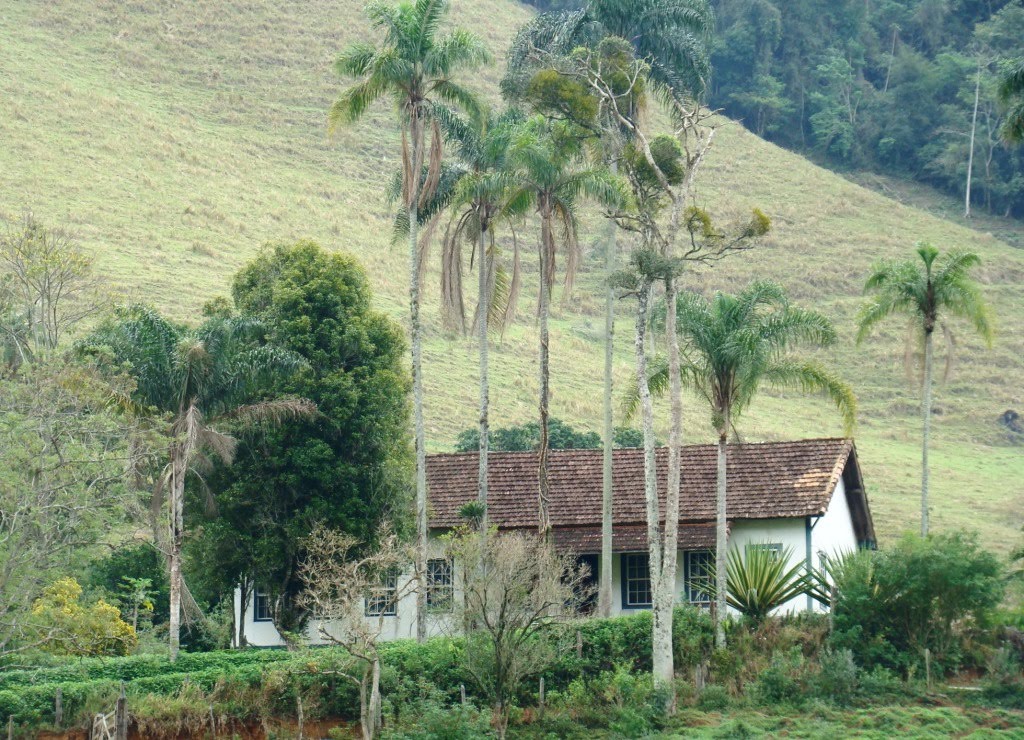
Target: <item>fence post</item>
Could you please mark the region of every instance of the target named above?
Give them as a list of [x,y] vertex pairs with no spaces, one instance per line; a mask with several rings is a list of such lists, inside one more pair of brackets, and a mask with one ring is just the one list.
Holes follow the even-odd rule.
[[216,737],[216,721],[214,709],[212,702],[209,706],[209,717],[212,736]]
[[466,690],[464,684],[460,684],[460,688],[461,704],[464,706],[466,703]]
[[539,680],[539,714],[542,719],[544,714],[545,708],[545,680],[542,675]]
[[925,648],[924,652],[926,675],[926,686],[929,693],[932,689],[932,682],[931,659],[931,653],[929,648]]
[[576,632],[576,651],[578,660],[582,660],[583,650],[583,642],[582,633],[579,629]]
[[62,695],[62,688],[58,686],[56,690],[55,701],[55,725],[58,729],[61,726],[63,718]]
[[115,740],[127,740],[128,736],[128,721],[125,686],[122,680],[120,687],[119,695],[116,703],[115,712]]

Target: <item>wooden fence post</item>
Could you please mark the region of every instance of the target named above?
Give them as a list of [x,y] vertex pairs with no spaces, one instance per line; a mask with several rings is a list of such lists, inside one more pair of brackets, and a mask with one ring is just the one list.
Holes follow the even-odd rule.
[[62,688],[58,686],[56,690],[55,699],[55,726],[59,728],[61,726],[63,719],[62,692]]
[[126,699],[125,685],[122,680],[120,687],[119,695],[116,703],[115,712],[115,740],[127,740],[128,734],[128,719]]
[[460,689],[461,703],[464,707],[467,701],[466,694],[465,684],[460,684]]
[[931,658],[931,653],[929,648],[925,648],[924,652],[926,675],[926,686],[929,693],[932,689],[932,681]]
[[539,680],[539,713],[541,718],[543,718],[545,709],[545,680],[542,675]]

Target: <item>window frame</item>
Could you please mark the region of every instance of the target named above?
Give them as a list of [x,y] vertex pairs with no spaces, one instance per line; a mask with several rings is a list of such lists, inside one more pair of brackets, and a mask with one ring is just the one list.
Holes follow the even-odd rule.
[[[270,596],[268,592],[259,588],[254,587],[253,592],[253,622],[273,622],[272,613],[270,607]],[[265,616],[260,616],[261,610],[262,605]]]
[[[428,610],[434,612],[448,612],[452,610],[454,605],[454,564],[451,558],[429,558],[426,564],[426,605]],[[434,568],[443,563],[444,580],[438,583],[433,582],[436,575]]]
[[[631,553],[621,553],[620,558],[621,608],[625,610],[636,609],[650,609],[653,605],[653,597],[649,553],[635,552]],[[646,591],[649,601],[630,603],[630,585],[634,582],[643,582],[645,579],[647,584]],[[630,576],[631,565],[636,570],[639,566],[634,561],[641,560],[645,562],[646,577],[640,576]]]
[[397,586],[398,574],[396,570],[382,574],[381,581],[377,586],[372,587],[364,598],[364,616],[376,618],[397,616]]
[[765,543],[747,543],[746,548],[748,552],[752,550],[764,550],[772,552],[776,561],[781,559],[783,551],[783,544],[774,542],[770,543]]
[[[713,585],[714,581],[713,571],[715,560],[715,552],[711,549],[702,549],[698,550],[684,550],[684,585],[687,599],[690,604],[700,606],[709,606],[713,600],[710,594],[693,588],[694,578],[694,566],[702,568],[696,580],[705,582],[709,585]],[[701,556],[706,558],[704,566],[700,566],[690,560],[692,556]],[[693,557],[694,562],[698,559]]]

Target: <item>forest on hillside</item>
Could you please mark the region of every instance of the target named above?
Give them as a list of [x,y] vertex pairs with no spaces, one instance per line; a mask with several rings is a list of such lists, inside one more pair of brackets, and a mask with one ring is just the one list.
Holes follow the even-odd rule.
[[[1006,216],[1024,217],[1024,152],[1005,146],[999,135],[1005,112],[998,99],[998,78],[1024,50],[1024,2],[1013,0],[713,0],[716,22],[708,102],[765,139],[800,152],[838,171],[863,170],[917,180],[964,199],[971,168],[971,207]],[[573,10],[579,0],[531,0],[531,4],[543,11]]]

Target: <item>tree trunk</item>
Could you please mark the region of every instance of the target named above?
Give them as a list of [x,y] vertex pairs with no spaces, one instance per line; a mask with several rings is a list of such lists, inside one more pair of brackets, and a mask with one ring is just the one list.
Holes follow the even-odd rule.
[[368,731],[367,740],[374,740],[380,733],[382,722],[382,702],[380,688],[380,660],[375,654],[371,660],[370,677],[370,694],[367,709],[366,727]]
[[[644,478],[650,575],[652,587],[652,653],[653,667],[652,676],[656,685],[663,686],[666,680],[671,681],[671,621],[666,625],[662,595],[663,589],[658,588],[662,567],[662,533],[660,523],[660,509],[657,491],[657,478],[653,421],[653,405],[648,382],[648,374],[646,344],[647,318],[652,291],[650,283],[646,283],[639,289],[634,341],[638,390],[640,401],[644,446]],[[669,657],[665,662],[666,649]]]
[[922,476],[921,499],[921,537],[927,537],[929,529],[929,509],[928,505],[929,483],[929,474],[928,453],[930,434],[930,424],[932,400],[933,352],[933,331],[925,331],[925,356],[924,379],[922,410],[923,429],[922,448]]
[[616,271],[617,225],[609,219],[606,243],[606,287],[603,403],[604,407],[603,471],[602,490],[602,532],[601,559],[599,569],[599,591],[598,614],[606,618],[611,616],[612,602],[613,536],[613,457],[614,437],[613,414],[613,375],[615,291],[612,285],[612,277]]
[[490,304],[489,274],[486,250],[487,230],[482,217],[482,226],[479,237],[479,261],[478,265],[479,283],[478,316],[479,370],[480,377],[479,418],[478,500],[481,507],[481,530],[485,532],[487,525],[489,425],[488,326],[488,315]]
[[975,137],[980,94],[981,62],[979,58],[976,80],[975,96],[970,137],[969,150],[969,156],[967,169],[965,193],[965,218],[971,218],[971,186],[973,166]]
[[171,451],[171,479],[169,489],[170,524],[169,561],[170,612],[169,619],[169,655],[172,662],[176,661],[180,646],[181,606],[182,583],[181,574],[181,558],[183,539],[183,508],[184,488],[187,465],[185,447],[179,442],[174,442]]
[[540,268],[539,309],[539,381],[540,389],[539,410],[540,436],[538,454],[538,529],[545,542],[550,534],[548,465],[549,452],[549,343],[548,320],[550,298],[549,293],[548,270],[549,248],[552,240],[550,211],[545,204],[541,214],[542,236],[539,260]]
[[661,570],[655,583],[654,644],[654,681],[669,692],[665,711],[671,715],[675,710],[674,673],[672,631],[678,553],[679,500],[681,480],[682,395],[679,347],[676,325],[677,286],[673,276],[666,279],[666,320],[665,329],[669,359],[670,425],[664,523]]
[[715,614],[715,635],[716,647],[721,648],[725,646],[724,620],[726,615],[727,580],[726,576],[727,556],[727,427],[719,430],[717,462],[716,522],[716,555],[715,576],[716,580],[715,591],[716,595]]
[[413,150],[412,160],[414,164],[408,191],[407,213],[409,228],[408,256],[409,260],[410,322],[413,383],[414,425],[416,464],[416,491],[415,495],[417,539],[416,544],[416,569],[418,581],[416,600],[416,637],[420,643],[426,639],[427,614],[425,578],[427,554],[427,499],[425,433],[423,413],[422,342],[422,329],[420,315],[419,257],[418,250],[418,204],[421,174],[417,165],[421,160],[421,150],[424,144],[419,121],[414,114],[410,125]]

